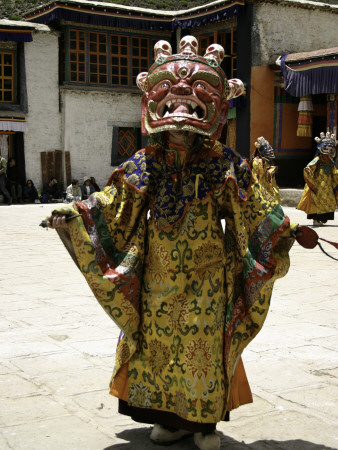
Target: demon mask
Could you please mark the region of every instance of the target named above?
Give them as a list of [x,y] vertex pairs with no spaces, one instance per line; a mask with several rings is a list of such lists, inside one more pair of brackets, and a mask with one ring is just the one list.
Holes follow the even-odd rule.
[[146,135],[169,130],[188,131],[194,132],[208,136],[212,139],[218,138],[226,121],[229,107],[229,100],[240,95],[244,92],[244,84],[238,79],[228,80],[220,67],[224,54],[224,49],[216,43],[208,47],[203,57],[198,55],[198,41],[192,36],[185,36],[180,42],[179,53],[172,56],[170,43],[160,40],[155,46],[155,61],[148,71],[138,74],[137,83],[140,89],[144,92],[142,98],[142,133]]
[[255,143],[256,151],[256,155],[257,153],[262,157],[268,159],[274,159],[275,157],[274,150],[270,145],[268,141],[263,137],[259,137]]
[[328,155],[332,158],[335,158],[336,152],[336,147],[337,143],[335,134],[321,132],[319,137],[315,137],[315,141],[317,142],[317,151],[319,154]]

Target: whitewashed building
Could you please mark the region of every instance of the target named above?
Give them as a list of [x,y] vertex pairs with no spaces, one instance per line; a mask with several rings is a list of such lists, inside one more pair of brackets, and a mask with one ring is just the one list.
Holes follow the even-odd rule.
[[6,157],[15,157],[23,179],[32,178],[39,186],[41,182],[40,151],[62,149],[61,115],[59,107],[58,63],[59,53],[58,45],[59,34],[45,25],[14,21],[0,20],[1,95],[0,110],[0,146],[2,155]]

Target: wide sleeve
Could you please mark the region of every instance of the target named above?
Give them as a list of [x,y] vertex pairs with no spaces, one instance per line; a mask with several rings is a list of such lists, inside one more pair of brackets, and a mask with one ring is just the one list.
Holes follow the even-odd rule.
[[316,184],[319,182],[316,180],[316,176],[318,172],[317,168],[318,168],[319,159],[320,158],[316,157],[305,167],[303,171],[304,179],[306,184],[312,192],[317,193],[317,188]]
[[263,164],[261,159],[257,157],[254,157],[251,163],[252,175],[255,180],[259,182],[260,180],[264,175],[264,169]]
[[141,282],[143,267],[147,212],[147,196],[126,183],[123,179],[123,172],[116,170],[110,180],[111,184],[102,191],[93,193],[86,201],[77,202],[58,208],[56,212],[70,216],[79,215],[68,222],[68,229],[58,229],[59,234],[65,245],[84,276],[95,296],[108,315],[112,318],[122,331],[118,345],[115,372],[128,361],[136,349],[138,328],[140,320],[139,305]]
[[338,170],[336,166],[334,166],[333,169],[332,177],[333,183],[333,190],[335,195],[337,206],[338,204]]
[[262,327],[268,312],[274,281],[287,273],[289,266],[289,258],[288,253],[294,241],[296,225],[290,225],[290,221],[284,214],[282,207],[275,201],[268,201],[262,192],[259,183],[255,182],[248,187],[246,201],[239,197],[236,180],[232,179],[216,195],[221,214],[226,219],[225,238],[225,251],[226,261],[225,268],[227,303],[226,307],[224,356],[227,373],[227,383],[229,387],[238,361],[242,352],[257,334]]

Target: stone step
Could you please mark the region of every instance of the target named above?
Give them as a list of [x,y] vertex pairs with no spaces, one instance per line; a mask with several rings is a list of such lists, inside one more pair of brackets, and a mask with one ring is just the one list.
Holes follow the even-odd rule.
[[280,188],[280,192],[281,204],[282,206],[295,207],[297,206],[301,198],[303,191],[303,189],[282,188]]

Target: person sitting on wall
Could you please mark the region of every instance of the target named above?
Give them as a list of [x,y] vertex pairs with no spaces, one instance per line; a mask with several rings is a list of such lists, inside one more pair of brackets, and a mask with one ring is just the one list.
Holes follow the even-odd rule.
[[12,157],[8,159],[7,176],[7,187],[10,192],[13,199],[14,203],[23,203],[22,194],[22,186],[20,183],[19,174],[18,169],[16,165],[16,160]]
[[28,203],[35,203],[35,202],[39,203],[39,197],[38,192],[32,180],[30,179],[28,179],[24,187],[23,192],[23,197],[25,202]]
[[79,185],[79,181],[77,179],[73,179],[71,184],[67,187],[66,192],[66,200],[67,202],[80,201],[82,200],[82,194],[81,189]]
[[101,190],[97,183],[96,184],[96,179],[94,177],[90,177],[90,181],[92,186],[94,187],[95,191],[96,192],[100,192]]
[[61,189],[59,188],[58,181],[56,177],[51,177],[49,183],[45,184],[43,188],[43,193],[41,202],[43,203],[54,202],[54,203],[58,201],[63,197]]
[[2,193],[6,199],[9,206],[12,204],[12,198],[10,194],[7,189],[6,184],[7,161],[2,155],[1,157],[1,148],[0,150],[0,193]]
[[94,192],[95,192],[95,188],[94,187],[91,183],[91,177],[87,176],[84,177],[84,182],[81,186],[82,198],[82,200],[87,200],[90,195]]

